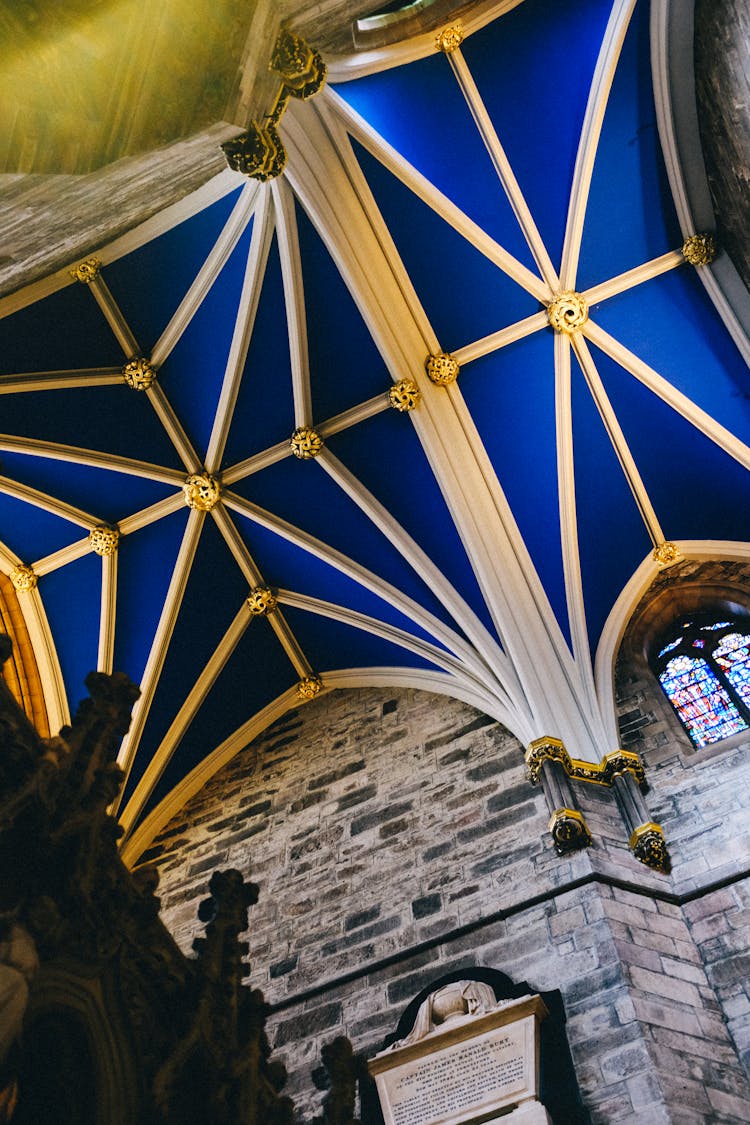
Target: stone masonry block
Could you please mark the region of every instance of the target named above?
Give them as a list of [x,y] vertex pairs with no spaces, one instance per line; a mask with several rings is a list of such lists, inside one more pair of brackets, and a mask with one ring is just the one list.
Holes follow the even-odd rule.
[[696,1008],[702,1006],[702,1000],[697,988],[694,984],[673,977],[669,978],[655,972],[636,966],[630,966],[630,977],[635,987],[652,996],[661,997],[679,1004],[684,1004]]

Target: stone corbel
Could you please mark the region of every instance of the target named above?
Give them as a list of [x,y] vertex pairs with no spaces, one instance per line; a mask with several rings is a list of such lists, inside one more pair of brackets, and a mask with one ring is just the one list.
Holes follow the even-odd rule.
[[569,769],[570,759],[561,741],[553,738],[537,739],[531,744],[526,754],[526,759],[530,780],[535,784],[541,784],[550,814],[549,828],[558,854],[563,855],[592,845],[593,839],[583,816],[577,807],[569,780]]
[[612,789],[628,833],[629,845],[635,856],[642,863],[662,873],[669,873],[671,865],[662,828],[651,820],[641,791],[646,788],[645,770],[638,754],[620,749],[607,754],[599,764],[572,759],[561,740],[551,737],[543,737],[531,743],[525,755],[529,778],[533,784],[541,784],[550,810],[550,827],[559,855],[591,845],[592,838],[584,819],[574,800],[570,780],[604,786]]

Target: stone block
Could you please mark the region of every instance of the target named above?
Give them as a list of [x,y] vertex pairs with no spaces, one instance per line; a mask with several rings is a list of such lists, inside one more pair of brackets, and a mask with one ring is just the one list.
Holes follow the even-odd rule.
[[608,1084],[637,1075],[648,1073],[651,1065],[648,1053],[643,1043],[631,1044],[599,1057],[603,1077]]
[[344,920],[344,930],[349,931],[362,926],[369,922],[374,921],[380,914],[381,906],[375,906],[347,916]]
[[294,1016],[279,1023],[277,1028],[274,1043],[279,1047],[301,1041],[308,1037],[326,1031],[339,1025],[341,1021],[342,1010],[340,1002],[333,1002],[305,1011],[298,1012]]
[[582,906],[575,906],[560,912],[550,918],[548,923],[550,935],[553,939],[563,935],[569,934],[585,926],[586,920],[584,910]]
[[615,947],[621,960],[630,965],[637,965],[655,972],[659,972],[661,968],[661,959],[660,954],[651,949],[645,948],[632,942],[615,939]]
[[441,909],[442,903],[442,898],[440,894],[434,894],[426,895],[412,901],[412,914],[415,919],[420,919],[437,912]]
[[709,1086],[706,1090],[711,1107],[715,1115],[721,1115],[721,1120],[726,1121],[736,1120],[737,1124],[750,1122],[750,1101],[746,1098],[735,1096],[724,1091]]
[[662,956],[660,960],[662,968],[665,974],[676,977],[682,980],[689,981],[697,985],[706,985],[707,981],[705,972],[702,968],[690,963],[666,956]]
[[269,969],[269,975],[272,980],[288,974],[296,968],[299,960],[298,955],[294,956],[271,965]]
[[658,973],[636,966],[630,966],[630,973],[631,979],[635,987],[653,996],[658,996],[680,1004],[689,1005],[696,1008],[702,1006],[702,999],[696,986],[689,982],[672,977],[666,977]]
[[366,785],[343,794],[338,800],[336,811],[341,812],[345,811],[376,797],[378,790],[376,785]]
[[397,819],[413,809],[413,801],[394,803],[362,815],[353,819],[350,824],[350,833],[352,837],[367,831],[372,828],[380,826],[388,821]]

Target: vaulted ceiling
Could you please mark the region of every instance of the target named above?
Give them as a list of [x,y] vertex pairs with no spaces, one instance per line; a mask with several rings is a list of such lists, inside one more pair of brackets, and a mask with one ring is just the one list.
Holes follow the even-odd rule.
[[325,89],[307,102],[290,101],[279,128],[288,159],[283,175],[262,183],[229,170],[95,254],[102,267],[77,281],[68,270],[1,300],[0,569],[13,575],[42,670],[52,724],[66,720],[90,668],[125,670],[143,689],[120,759],[128,777],[120,811],[136,855],[160,820],[263,726],[316,691],[371,683],[419,686],[461,697],[503,722],[525,743],[544,734],[562,737],[573,755],[595,761],[617,745],[611,667],[627,613],[659,569],[681,556],[745,555],[750,494],[750,388],[741,326],[728,331],[702,282],[714,267],[685,262],[686,210],[673,202],[659,140],[650,58],[649,5],[642,0],[583,0],[573,6],[528,0],[479,6],[457,50],[436,50],[432,36],[336,61]]

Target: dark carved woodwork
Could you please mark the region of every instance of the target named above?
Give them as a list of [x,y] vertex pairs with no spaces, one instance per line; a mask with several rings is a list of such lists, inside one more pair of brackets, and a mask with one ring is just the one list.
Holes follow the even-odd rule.
[[[195,959],[184,956],[160,920],[156,871],[147,867],[129,873],[117,854],[118,826],[108,810],[123,780],[115,757],[139,691],[124,675],[90,674],[86,682],[90,692],[71,724],[54,739],[40,739],[5,685],[0,681],[0,924],[20,926],[35,942],[41,966],[31,986],[21,1049],[15,1047],[0,1070],[0,1122],[29,1125],[49,1116],[49,1104],[56,1104],[55,1125],[126,1125],[135,1120],[144,1125],[292,1125],[297,1120],[291,1100],[279,1094],[286,1077],[283,1065],[271,1060],[265,1026],[268,1010],[262,993],[245,985],[247,945],[239,941],[259,889],[234,870],[215,872],[198,913],[206,934],[194,942]],[[317,1125],[355,1125],[356,1083],[364,1067],[346,1039],[338,1039],[323,1051],[331,1086]],[[79,1046],[77,1080],[70,1083],[71,1060],[48,1046],[67,1027]],[[10,641],[0,635],[0,662],[10,656]],[[19,1095],[14,1113],[17,1078]]]

